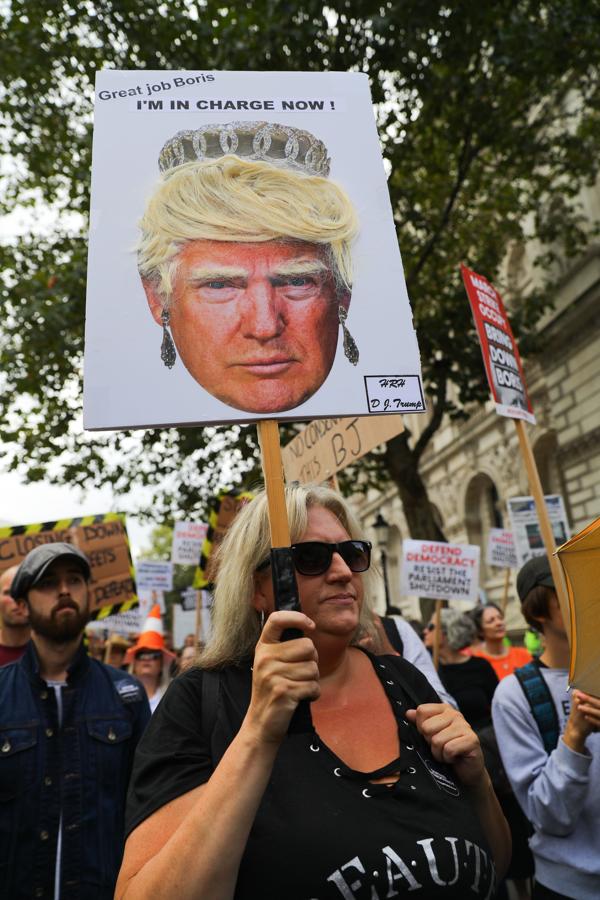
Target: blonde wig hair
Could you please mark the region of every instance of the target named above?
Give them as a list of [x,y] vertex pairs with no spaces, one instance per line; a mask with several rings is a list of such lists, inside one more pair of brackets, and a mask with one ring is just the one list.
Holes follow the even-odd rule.
[[[199,663],[203,668],[216,668],[237,664],[252,656],[261,631],[258,613],[251,603],[255,590],[255,573],[259,564],[269,557],[271,544],[266,493],[262,490],[238,514],[217,551],[217,571],[213,610],[213,629],[209,643],[200,656]],[[292,544],[300,541],[308,526],[308,510],[312,507],[323,507],[336,517],[352,539],[360,539],[363,531],[350,508],[338,493],[321,486],[295,484],[286,488],[286,502]],[[375,575],[371,568],[363,576],[365,589],[359,627],[353,637],[352,644],[367,635],[375,636],[372,608],[369,599],[369,588]]]
[[260,161],[243,160],[231,154],[214,161],[192,161],[168,170],[164,173],[157,189],[148,202],[140,223],[141,235],[138,245],[138,268],[142,279],[151,283],[162,297],[168,308],[176,275],[178,254],[187,242],[199,240],[238,242],[263,242],[277,240],[308,242],[326,247],[338,291],[349,291],[352,283],[351,244],[358,233],[358,221],[350,199],[341,188],[324,177],[303,175]]

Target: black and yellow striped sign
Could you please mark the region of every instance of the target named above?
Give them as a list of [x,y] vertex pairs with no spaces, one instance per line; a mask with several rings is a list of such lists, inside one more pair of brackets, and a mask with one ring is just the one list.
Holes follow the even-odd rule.
[[237,489],[221,490],[216,497],[209,516],[207,533],[202,546],[200,561],[195,573],[194,588],[203,589],[210,587],[214,579],[214,573],[211,564],[211,559],[217,546],[223,539],[227,531],[241,507],[254,498],[254,493]]
[[30,551],[41,544],[61,541],[72,543],[86,555],[90,563],[92,575],[90,582],[91,618],[103,619],[112,614],[127,611],[137,604],[135,577],[126,527],[125,515],[117,513],[104,514],[25,525],[0,527],[0,573],[20,563]]

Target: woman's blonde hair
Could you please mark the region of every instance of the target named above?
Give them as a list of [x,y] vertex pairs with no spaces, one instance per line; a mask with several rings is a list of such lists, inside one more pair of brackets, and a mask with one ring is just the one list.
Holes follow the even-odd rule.
[[357,216],[349,198],[341,188],[324,177],[303,175],[260,161],[247,161],[230,154],[214,161],[192,161],[168,170],[164,173],[157,189],[148,202],[140,223],[141,235],[138,245],[138,267],[141,277],[152,284],[169,306],[176,274],[178,254],[187,242],[199,240],[238,242],[263,242],[277,240],[308,242],[326,246],[338,292],[350,291],[352,282],[351,245],[358,232]]
[[[260,634],[259,615],[251,603],[255,590],[255,573],[258,565],[270,556],[270,534],[266,493],[262,490],[238,514],[217,551],[217,571],[213,610],[213,625],[211,638],[198,660],[203,668],[216,668],[237,664],[253,655],[255,646]],[[360,539],[363,530],[349,507],[339,494],[327,488],[314,485],[293,485],[285,489],[291,542],[298,542],[306,531],[308,520],[308,510],[312,507],[323,507],[336,517],[352,539]],[[373,636],[375,632],[369,594],[370,583],[375,575],[371,569],[364,574],[365,592],[358,629],[352,640],[353,644],[366,635]]]

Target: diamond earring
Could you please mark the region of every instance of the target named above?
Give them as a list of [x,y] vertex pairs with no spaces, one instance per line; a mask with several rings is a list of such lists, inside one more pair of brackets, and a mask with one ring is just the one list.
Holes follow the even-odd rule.
[[170,314],[168,310],[163,309],[161,315],[161,319],[163,330],[163,337],[161,347],[161,359],[166,367],[170,369],[174,366],[177,356],[175,346],[172,338],[169,332],[168,327],[170,323]]
[[356,343],[346,325],[347,311],[342,305],[339,305],[338,310],[338,314],[339,322],[342,327],[343,333],[343,341],[344,353],[349,362],[355,366],[356,366],[359,360],[359,351]]

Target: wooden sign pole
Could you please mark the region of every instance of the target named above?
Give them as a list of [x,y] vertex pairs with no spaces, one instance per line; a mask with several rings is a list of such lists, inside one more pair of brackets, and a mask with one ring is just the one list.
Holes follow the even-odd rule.
[[290,537],[284,489],[285,485],[281,455],[278,423],[274,420],[262,420],[257,424],[268,505],[272,547],[290,547]]
[[510,580],[510,569],[506,567],[505,571],[505,575],[503,595],[501,603],[501,607],[502,615],[505,616],[505,614],[508,602],[508,596]]
[[523,421],[519,419],[514,419],[515,425],[532,495],[534,500],[542,537],[548,558],[556,591],[559,601],[565,627],[570,640],[570,614],[567,594],[560,565],[554,554],[556,546],[539,476],[529,438]]
[[202,591],[197,589],[196,594],[195,625],[194,635],[195,633],[195,649],[197,650],[201,637],[201,618],[202,596]]
[[436,670],[437,671],[439,667],[439,648],[441,632],[441,616],[442,600],[438,598],[435,602],[434,621],[435,625],[434,634],[433,657],[433,663]]

